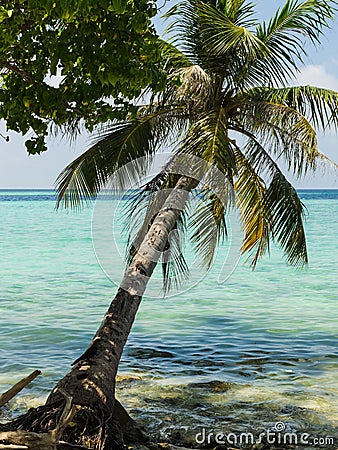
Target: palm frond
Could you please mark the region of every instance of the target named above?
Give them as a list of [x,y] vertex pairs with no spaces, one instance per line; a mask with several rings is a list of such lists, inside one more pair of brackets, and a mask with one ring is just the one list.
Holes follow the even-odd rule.
[[264,180],[266,187],[262,201],[264,205],[264,209],[269,215],[269,225],[271,238],[275,241],[279,243],[285,254],[289,263],[297,266],[302,266],[308,262],[305,233],[303,223],[305,210],[295,189],[287,179],[277,164],[266,150],[258,141],[255,136],[242,130],[249,139],[245,149],[246,164],[250,165],[256,174],[260,175]]
[[232,13],[233,8],[226,8],[222,11],[207,3],[202,2],[198,2],[198,6],[194,9],[198,17],[198,21],[205,48],[208,52],[217,56],[221,56],[226,57],[229,52],[236,52],[238,58],[261,58],[268,53],[265,45],[255,34],[251,32],[246,23],[243,24],[236,15]]
[[268,23],[264,22],[257,26],[256,34],[257,38],[265,44],[269,51],[268,56],[260,60],[256,60],[252,67],[258,76],[261,75],[262,84],[271,81],[284,85],[287,79],[293,76],[299,71],[298,67],[303,58],[307,54],[305,45],[306,40],[310,40],[313,45],[319,44],[324,28],[328,28],[330,23],[333,19],[334,7],[335,1],[307,0],[300,2],[296,0],[287,0],[282,8],[278,9],[275,15]]
[[191,242],[193,243],[196,253],[201,255],[204,265],[209,269],[214,259],[216,248],[227,238],[228,234],[226,219],[226,215],[227,213],[226,206],[221,198],[206,185],[205,188],[200,192],[196,193],[199,205],[192,213],[189,220],[188,227],[192,231]]
[[287,257],[287,262],[293,265],[303,266],[308,263],[307,246],[303,221],[306,210],[293,186],[286,179],[280,172],[276,172],[266,192],[266,201],[273,217],[273,226],[274,238],[282,247]]
[[162,255],[162,268],[164,293],[166,294],[173,288],[177,288],[181,286],[184,280],[186,280],[189,276],[189,267],[187,263],[183,252],[184,244],[183,239],[185,235],[186,226],[185,221],[185,214],[182,213],[179,218],[174,229],[170,232],[166,246]]
[[338,130],[338,92],[322,88],[311,86],[294,86],[282,88],[268,88],[268,87],[252,89],[247,92],[248,97],[255,101],[261,101],[284,105],[296,110],[310,121],[315,128],[325,130],[330,127]]
[[232,0],[220,1],[218,0],[213,2],[214,6],[223,13],[225,17],[232,21],[235,25],[242,26],[247,28],[251,26],[257,21],[253,19],[254,14],[254,10],[255,4],[246,0]]
[[151,112],[147,114],[143,112],[142,116],[130,122],[115,123],[106,128],[104,132],[97,137],[95,143],[85,152],[68,165],[61,173],[56,180],[58,199],[58,206],[63,202],[64,206],[76,207],[80,206],[85,202],[95,198],[111,177],[120,167],[125,166],[123,170],[117,172],[117,177],[114,181],[117,187],[123,189],[128,188],[131,182],[135,183],[144,177],[151,161],[152,157],[160,146],[164,145],[185,127],[187,119],[182,109],[174,108]]
[[164,70],[169,74],[176,70],[193,65],[191,60],[173,44],[167,41],[160,40],[160,48],[162,52],[162,56],[164,63]]
[[[306,118],[296,110],[285,105],[265,102],[249,102],[242,105],[241,110],[237,118],[241,128],[246,130],[257,137],[260,142],[266,147],[271,149],[271,153],[275,155],[277,159],[281,158],[287,163],[288,170],[300,177],[306,173],[309,169],[315,170],[319,155],[316,133],[312,126]],[[236,129],[235,125],[232,129]]]
[[191,238],[197,253],[201,255],[205,266],[209,268],[213,260],[215,250],[217,246],[227,233],[226,229],[225,214],[234,204],[233,185],[233,179],[237,170],[237,160],[233,145],[233,141],[229,138],[225,111],[222,107],[202,115],[192,123],[186,135],[182,141],[177,151],[179,155],[193,155],[206,163],[203,169],[203,177],[204,189],[197,196],[203,201],[191,218],[189,225],[193,233]]
[[244,236],[242,247],[242,253],[249,252],[252,266],[255,267],[258,261],[270,248],[270,237],[272,230],[272,218],[270,210],[265,200],[266,190],[266,185],[263,179],[257,174],[252,165],[237,147],[238,168],[237,177],[235,183],[235,190],[237,203],[239,210]]
[[230,64],[245,60],[250,57],[255,59],[266,54],[265,44],[257,38],[249,29],[253,22],[251,17],[253,12],[253,5],[247,2],[239,1],[215,2],[207,2],[199,0],[192,1],[184,1],[174,7],[168,12],[167,16],[173,19],[172,28],[176,33],[176,39],[175,44],[181,47],[184,53],[195,63],[214,73],[223,76],[225,68]]
[[236,156],[233,149],[232,141],[228,135],[228,126],[225,111],[222,107],[203,114],[195,121],[191,125],[186,135],[180,145],[179,152],[183,154],[189,154],[194,155],[202,159],[211,165],[213,165],[227,177],[230,183],[236,170]]

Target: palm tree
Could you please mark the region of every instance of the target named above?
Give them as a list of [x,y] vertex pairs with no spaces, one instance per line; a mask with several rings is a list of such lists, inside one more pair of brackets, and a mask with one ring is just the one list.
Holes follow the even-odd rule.
[[[333,16],[333,1],[308,0],[304,1],[288,0],[269,22],[257,23],[254,17],[254,5],[246,0],[194,0],[181,2],[167,14],[173,20],[171,28],[175,38],[172,43],[162,41],[164,64],[168,76],[166,89],[159,95],[152,97],[148,104],[139,106],[136,116],[108,125],[89,149],[66,167],[57,180],[58,202],[71,207],[76,207],[96,196],[118,169],[139,158],[138,163],[129,165],[126,174],[135,181],[141,179],[155,154],[170,145],[174,147],[173,156],[154,178],[133,196],[130,218],[140,211],[140,205],[146,212],[142,225],[136,234],[130,236],[129,263],[120,287],[88,349],[75,361],[71,370],[57,385],[44,406],[15,423],[34,431],[49,430],[64,403],[63,392],[68,392],[78,409],[74,420],[76,424],[68,434],[68,440],[74,443],[89,443],[93,448],[102,450],[119,446],[116,423],[123,427],[131,423],[127,414],[115,398],[115,379],[120,358],[148,281],[151,276],[161,253],[165,286],[170,289],[170,282],[186,275],[186,264],[178,244],[169,239],[170,232],[177,228],[192,228],[191,238],[196,251],[202,255],[205,265],[210,266],[218,243],[227,235],[226,216],[232,208],[238,209],[244,234],[242,253],[248,253],[253,268],[274,240],[282,249],[290,264],[303,266],[308,260],[303,222],[304,208],[296,191],[283,172],[292,173],[298,177],[326,163],[327,159],[317,148],[316,130],[338,126],[338,93],[310,86],[287,86],[289,79],[295,76],[306,53],[303,45],[307,40],[316,45]],[[202,196],[203,204],[188,217],[188,196]],[[179,168],[183,160],[188,166],[181,176]],[[120,187],[126,184],[125,176],[120,176],[117,182]],[[217,227],[210,230],[210,217]],[[215,181],[215,172],[223,176]],[[164,196],[153,196],[164,191]],[[203,163],[195,165],[196,158]]]

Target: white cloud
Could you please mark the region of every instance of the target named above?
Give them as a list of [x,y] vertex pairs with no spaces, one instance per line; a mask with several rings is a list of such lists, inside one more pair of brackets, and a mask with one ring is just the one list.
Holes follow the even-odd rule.
[[310,85],[338,91],[338,78],[331,74],[327,72],[326,68],[322,65],[306,65],[301,71],[297,77],[296,83],[300,85]]

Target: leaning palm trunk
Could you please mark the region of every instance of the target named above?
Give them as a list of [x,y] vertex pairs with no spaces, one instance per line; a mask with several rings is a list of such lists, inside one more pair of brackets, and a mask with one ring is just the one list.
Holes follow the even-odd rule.
[[148,281],[152,274],[159,258],[167,243],[169,234],[173,229],[186,202],[190,191],[199,183],[191,178],[182,176],[168,197],[163,207],[156,216],[137,253],[126,271],[120,287],[105,316],[102,323],[87,350],[74,362],[71,371],[62,379],[58,383],[49,396],[45,406],[31,411],[6,427],[8,429],[13,426],[36,432],[47,432],[55,427],[58,417],[64,406],[64,393],[70,396],[77,409],[73,422],[71,435],[67,436],[67,428],[64,434],[64,439],[74,444],[86,444],[98,450],[109,450],[122,447],[121,430],[131,420],[120,404],[115,399],[115,378],[121,356]]

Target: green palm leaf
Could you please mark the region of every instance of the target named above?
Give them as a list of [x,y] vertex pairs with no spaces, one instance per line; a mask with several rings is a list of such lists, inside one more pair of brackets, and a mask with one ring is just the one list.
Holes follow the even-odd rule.
[[306,56],[306,50],[305,43],[308,38],[314,44],[318,44],[323,33],[323,29],[328,27],[330,22],[333,18],[333,11],[332,6],[336,1],[307,0],[302,2],[294,0],[287,0],[282,8],[278,9],[274,17],[267,23],[264,22],[257,26],[256,35],[266,45],[269,50],[269,55],[265,58],[256,61],[252,67],[259,78],[261,84],[279,83],[285,85],[287,79],[295,75],[298,70],[299,63],[303,61],[303,57]]
[[239,129],[245,129],[257,137],[264,147],[270,148],[271,153],[275,155],[277,159],[282,158],[286,162],[288,169],[298,176],[302,176],[310,169],[314,170],[319,156],[316,133],[307,119],[295,109],[280,104],[263,102],[247,102],[242,106],[238,121],[241,124]]
[[245,155],[248,162],[252,167],[265,181],[267,188],[264,194],[264,200],[271,219],[270,224],[271,229],[270,232],[272,239],[279,243],[287,257],[287,261],[293,265],[298,265],[302,266],[308,262],[305,233],[303,225],[304,211],[304,207],[299,198],[297,192],[285,176],[275,161],[253,135],[245,133],[250,139],[245,147]]
[[232,141],[228,135],[227,119],[225,113],[225,109],[220,108],[217,110],[212,110],[202,115],[195,121],[191,125],[186,135],[182,141],[179,148],[179,153],[187,154],[191,154],[199,157],[208,163],[216,166],[223,174],[224,172],[230,183],[237,168],[236,156],[233,149]]
[[274,239],[280,244],[287,256],[287,260],[290,264],[303,266],[308,263],[308,259],[305,232],[303,224],[305,209],[294,187],[289,183],[281,172],[276,172],[266,192],[266,201],[273,218],[273,227]]
[[248,91],[248,96],[255,101],[261,101],[284,105],[296,110],[310,121],[316,128],[325,130],[331,126],[338,129],[338,93],[327,89],[310,86],[293,86],[295,87],[275,88],[258,88]]
[[223,74],[228,63],[232,64],[249,57],[254,58],[261,57],[268,52],[264,44],[249,30],[252,23],[253,4],[247,2],[239,1],[228,1],[214,5],[210,2],[194,0],[189,2],[184,1],[172,8],[166,16],[174,19],[171,26],[177,33],[176,43],[193,62],[217,74]]
[[237,203],[240,213],[240,218],[244,233],[242,248],[243,253],[249,252],[252,266],[255,267],[260,257],[264,255],[269,250],[270,242],[270,236],[272,229],[272,219],[270,210],[265,200],[266,190],[266,185],[263,179],[257,174],[252,165],[239,149],[237,149],[238,167],[237,177],[235,183],[235,190]]
[[192,64],[191,60],[173,44],[164,40],[160,40],[160,46],[164,63],[164,70],[169,74],[174,71],[181,68],[191,66]]
[[152,157],[158,148],[170,140],[176,132],[186,125],[186,118],[180,108],[161,110],[146,114],[131,122],[117,123],[110,126],[99,136],[91,147],[66,167],[56,180],[59,206],[62,200],[65,206],[75,207],[81,206],[83,202],[95,198],[111,177],[120,167],[125,166],[124,170],[118,172],[118,178],[115,182],[119,188],[124,189],[129,187],[131,181],[138,182],[147,172]]
[[219,244],[220,244],[228,237],[228,233],[226,221],[226,206],[220,197],[206,186],[201,192],[196,193],[199,206],[194,210],[190,216],[188,227],[191,230],[192,234],[190,239],[194,246],[196,253],[202,256],[204,265],[209,269],[213,263],[215,252]]
[[241,215],[241,219],[245,235],[242,248],[242,253],[249,252],[251,256],[251,263],[254,268],[260,257],[270,249],[270,239],[280,244],[286,256],[288,263],[295,265],[302,266],[308,262],[306,240],[303,222],[305,209],[296,191],[277,165],[263,147],[253,138],[246,147],[247,157],[239,153],[239,175],[235,185],[236,194]]
[[185,235],[186,228],[185,219],[185,214],[181,214],[180,219],[177,223],[175,228],[170,232],[167,244],[162,255],[162,270],[164,289],[164,295],[173,288],[178,288],[189,276],[189,268],[183,253],[183,244],[182,239]]
[[[233,13],[233,8],[226,8],[222,11],[207,3],[202,2],[198,2],[198,7],[193,9],[196,13],[201,35],[203,39],[205,49],[210,53],[216,56],[221,56],[226,57],[229,52],[237,52],[237,58],[260,58],[267,54],[267,49],[264,43],[246,26],[252,23],[247,24]],[[251,9],[247,8],[251,14]]]

